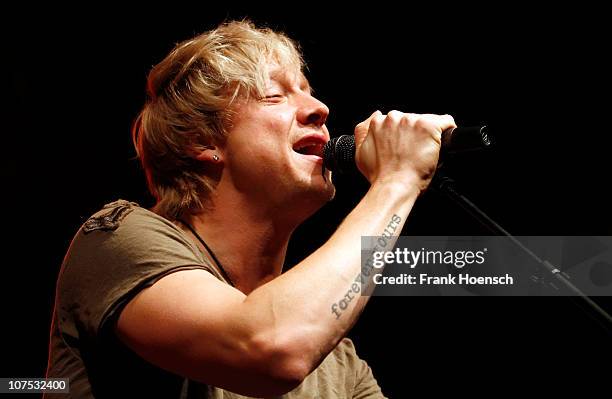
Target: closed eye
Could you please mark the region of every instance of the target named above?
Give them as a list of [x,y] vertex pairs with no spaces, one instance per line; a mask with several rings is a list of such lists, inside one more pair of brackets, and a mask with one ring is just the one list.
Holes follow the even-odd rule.
[[283,101],[285,97],[284,95],[280,94],[272,94],[270,95],[266,95],[266,96],[262,98],[262,101],[273,103],[279,103]]

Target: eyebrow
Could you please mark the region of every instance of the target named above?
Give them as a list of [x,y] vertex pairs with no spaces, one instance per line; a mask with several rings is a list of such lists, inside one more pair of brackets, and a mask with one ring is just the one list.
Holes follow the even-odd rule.
[[[278,69],[270,73],[270,80],[279,84],[284,85],[288,84],[290,82],[287,78],[287,71],[282,69]],[[297,79],[299,89],[305,89],[311,96],[314,92],[308,80],[302,72],[299,72],[299,76]]]

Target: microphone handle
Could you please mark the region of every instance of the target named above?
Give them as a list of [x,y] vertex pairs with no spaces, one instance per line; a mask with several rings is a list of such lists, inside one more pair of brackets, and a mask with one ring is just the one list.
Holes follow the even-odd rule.
[[492,144],[488,134],[488,130],[487,126],[470,126],[468,127],[460,127],[448,129],[442,132],[441,151],[444,154],[454,154],[469,151],[475,151],[484,149]]
[[[488,135],[487,126],[472,126],[470,127],[460,127],[448,129],[442,132],[441,151],[441,156],[485,149],[491,145],[491,141]],[[325,146],[323,150],[324,166],[323,170],[328,169],[334,172],[338,172],[343,173],[355,168],[355,144],[353,135],[341,135],[330,140]]]

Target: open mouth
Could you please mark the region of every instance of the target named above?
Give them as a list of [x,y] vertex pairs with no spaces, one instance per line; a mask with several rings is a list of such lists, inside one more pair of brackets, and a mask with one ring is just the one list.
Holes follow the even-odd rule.
[[322,159],[323,155],[323,149],[326,142],[324,136],[314,135],[310,135],[304,137],[297,142],[293,146],[293,150],[301,155],[314,156]]

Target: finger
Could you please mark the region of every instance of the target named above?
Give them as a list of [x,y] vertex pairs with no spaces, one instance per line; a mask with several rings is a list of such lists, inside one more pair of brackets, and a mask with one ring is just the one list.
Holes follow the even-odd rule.
[[356,126],[354,131],[356,142],[358,143],[362,141],[368,133],[369,127],[373,119],[382,116],[382,113],[378,110],[372,114],[364,121],[360,123]]
[[457,126],[452,116],[448,114],[441,115],[437,114],[423,114],[422,117],[430,121],[437,126],[443,131],[452,128],[456,128]]
[[373,113],[365,120],[361,122],[357,125],[357,127],[362,126],[368,127],[372,119],[379,115],[382,115],[381,111],[378,110]]
[[456,128],[457,126],[454,119],[451,115],[446,114],[440,116],[441,122],[443,124],[442,129],[443,131],[450,128]]

